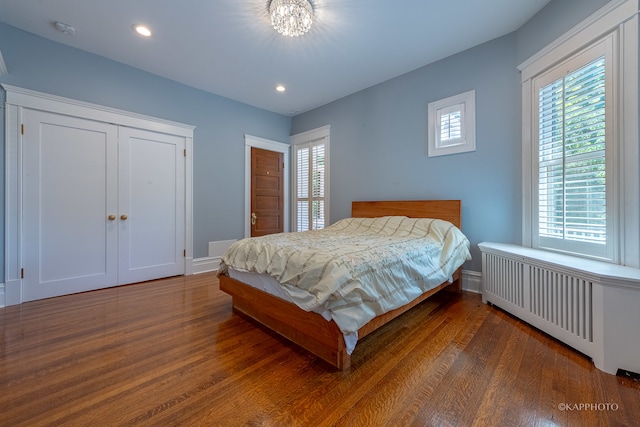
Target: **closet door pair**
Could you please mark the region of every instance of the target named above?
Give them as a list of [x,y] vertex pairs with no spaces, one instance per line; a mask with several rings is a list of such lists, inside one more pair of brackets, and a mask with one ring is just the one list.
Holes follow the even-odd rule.
[[23,109],[22,159],[23,187],[22,229],[23,301],[38,299],[164,277],[184,274],[185,217],[184,182],[185,178],[184,137],[170,135],[46,112]]

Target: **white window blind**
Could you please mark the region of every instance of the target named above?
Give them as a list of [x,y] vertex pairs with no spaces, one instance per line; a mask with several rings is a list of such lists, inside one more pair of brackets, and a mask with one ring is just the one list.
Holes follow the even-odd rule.
[[537,178],[536,183],[536,227],[535,246],[602,258],[611,258],[613,243],[612,233],[613,173],[611,168],[613,148],[610,120],[612,102],[608,90],[611,86],[611,73],[609,67],[610,54],[606,42],[602,42],[574,56],[534,79],[536,138]]
[[296,166],[296,231],[302,231],[320,229],[325,227],[326,219],[326,194],[327,182],[326,177],[327,169],[326,148],[325,139],[295,146]]
[[462,109],[465,105],[456,105],[439,110],[437,114],[438,128],[440,131],[438,146],[443,147],[459,144],[463,143],[462,124]]
[[606,244],[606,166],[605,146],[606,142],[605,121],[605,58],[601,57],[542,88],[539,93],[539,230],[540,236],[600,244]]

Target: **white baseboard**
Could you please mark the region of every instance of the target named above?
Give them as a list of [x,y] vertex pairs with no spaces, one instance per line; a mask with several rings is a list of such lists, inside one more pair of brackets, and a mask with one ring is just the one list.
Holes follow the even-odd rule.
[[197,274],[201,273],[217,271],[219,268],[220,261],[228,247],[236,241],[236,239],[229,240],[209,242],[208,247],[208,256],[194,259],[192,265],[192,274]]
[[0,308],[5,307],[5,285],[4,283],[0,283]]
[[22,296],[21,279],[12,279],[4,283],[4,297],[3,301],[5,306],[17,305],[22,303]]
[[482,273],[474,271],[466,270],[462,270],[462,289],[465,291],[481,294],[482,292]]
[[192,273],[197,274],[216,271],[218,270],[221,258],[220,255],[216,257],[208,257],[198,258],[193,260],[193,264]]

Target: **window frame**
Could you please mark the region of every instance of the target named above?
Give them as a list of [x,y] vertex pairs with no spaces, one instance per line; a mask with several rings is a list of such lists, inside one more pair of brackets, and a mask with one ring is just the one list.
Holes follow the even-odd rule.
[[[605,155],[605,172],[606,180],[605,184],[606,204],[606,241],[603,245],[584,243],[571,240],[541,236],[539,230],[539,220],[534,221],[532,225],[533,229],[532,235],[533,247],[582,255],[589,257],[611,261],[616,261],[615,238],[618,228],[618,222],[615,214],[617,201],[616,180],[613,174],[616,163],[618,148],[616,141],[615,120],[617,113],[615,106],[614,73],[613,47],[615,43],[613,33],[532,79],[534,103],[538,97],[539,90],[552,82],[560,80],[596,59],[605,56],[605,132],[606,136]],[[539,128],[539,113],[538,108],[533,108],[533,142],[532,149],[533,173],[538,177],[539,165],[538,140]],[[538,219],[540,197],[535,197],[533,201],[533,213]],[[539,179],[533,179],[534,194],[539,194]]]
[[[638,204],[640,199],[638,133],[638,0],[614,0],[609,3],[518,67],[522,74],[522,115],[523,224],[522,235],[523,245],[540,249],[567,253],[586,258],[590,258],[640,268],[640,211]],[[538,177],[537,160],[537,105],[536,79],[601,43],[611,43],[611,70],[612,82],[607,96],[611,102],[607,112],[611,135],[607,135],[607,169],[607,198],[611,197],[607,211],[607,234],[611,239],[606,252],[602,255],[585,254],[562,248],[551,248],[541,245],[537,233],[537,181]]]
[[310,147],[320,145],[324,145],[324,154],[325,158],[324,165],[324,196],[320,198],[309,197],[309,203],[321,199],[324,203],[324,228],[330,224],[329,212],[330,214],[330,196],[329,192],[330,188],[330,178],[329,174],[330,168],[330,125],[319,128],[291,136],[291,156],[292,160],[291,189],[292,198],[291,209],[291,230],[298,231],[298,218],[299,214],[298,209],[298,170],[297,166],[298,158],[298,149],[304,147]]
[[[475,151],[476,147],[475,142],[475,89],[467,92],[429,103],[428,106],[428,130],[427,155],[431,157]],[[449,115],[456,111],[460,111],[460,136],[456,138],[442,139],[442,119],[445,115]]]

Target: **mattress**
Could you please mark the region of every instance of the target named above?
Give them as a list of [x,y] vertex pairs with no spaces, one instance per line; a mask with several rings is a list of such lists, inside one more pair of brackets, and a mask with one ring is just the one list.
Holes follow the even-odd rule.
[[[293,300],[284,290],[281,284],[274,278],[265,273],[261,274],[253,272],[241,271],[230,267],[227,271],[229,277],[240,281],[252,287],[293,304],[296,304]],[[357,332],[353,333],[343,334],[348,354],[351,354],[358,340]],[[321,315],[326,321],[332,321],[330,312],[326,308],[321,308],[313,312]]]
[[229,274],[230,268],[236,271],[232,274],[247,273],[266,274],[272,278],[249,279],[245,276],[241,281],[249,280],[260,289],[271,288],[270,293],[295,304],[303,310],[319,313],[334,320],[344,335],[357,337],[357,330],[375,317],[409,303],[423,293],[452,278],[453,273],[470,257],[468,240],[457,227],[446,221],[435,219],[396,217],[350,218],[339,221],[325,229],[295,233],[283,233],[241,240],[233,244],[222,257],[220,272]]

